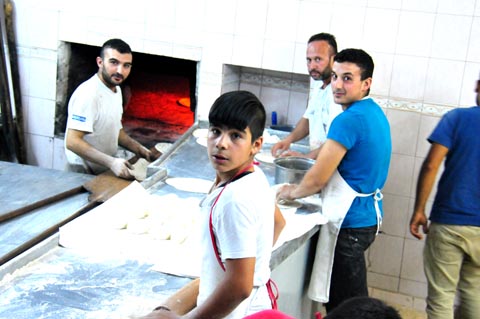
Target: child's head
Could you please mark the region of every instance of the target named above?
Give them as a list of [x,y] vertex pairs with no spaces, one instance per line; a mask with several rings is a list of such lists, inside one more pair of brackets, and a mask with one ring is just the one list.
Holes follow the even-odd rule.
[[211,126],[223,126],[240,130],[245,130],[248,126],[252,135],[252,142],[262,136],[266,120],[266,113],[263,105],[255,95],[247,91],[232,91],[221,95],[213,104],[209,113],[209,121]]
[[361,297],[353,297],[344,301],[337,307],[326,315],[325,319],[354,319],[358,318],[367,319],[401,319],[401,317],[396,309],[380,300],[372,297],[363,296]]
[[259,152],[263,144],[263,133],[266,117],[264,108],[261,102],[252,93],[244,91],[234,91],[221,95],[214,103],[210,111],[209,116],[210,125],[207,142],[207,148],[209,157],[213,167],[217,172],[217,177],[219,181],[224,182],[230,180],[240,171],[250,167],[255,155]]

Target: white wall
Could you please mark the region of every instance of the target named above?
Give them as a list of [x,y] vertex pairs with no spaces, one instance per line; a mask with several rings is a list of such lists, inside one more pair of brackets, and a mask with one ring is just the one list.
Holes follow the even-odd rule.
[[[223,64],[227,64],[306,75],[305,55],[306,43],[310,35],[320,32],[330,32],[336,36],[340,48],[360,47],[371,54],[376,64],[372,94],[384,109],[392,127],[393,154],[389,177],[385,190],[385,234],[380,235],[369,252],[369,280],[375,294],[414,307],[423,307],[423,297],[426,292],[421,260],[422,241],[413,240],[406,227],[413,207],[415,184],[419,168],[428,148],[425,139],[444,112],[453,108],[473,105],[475,101],[474,86],[480,72],[480,0],[182,0],[138,1],[66,0],[15,0],[17,35],[29,163],[45,167],[61,168],[63,152],[61,140],[53,137],[57,48],[59,41],[77,42],[99,46],[108,38],[119,37],[127,41],[135,51],[200,61],[198,85],[198,120],[205,120],[211,103],[221,93]],[[262,101],[269,107],[286,103],[278,98],[279,94],[264,94]],[[289,105],[290,118],[284,120],[292,123],[302,114]],[[300,93],[298,107],[304,109],[305,94]]]
[[372,95],[381,98],[380,103],[386,108],[405,109],[437,116],[452,107],[471,105],[474,101],[473,85],[479,74],[480,62],[480,1],[476,0],[338,0],[334,1],[272,0],[216,0],[108,1],[14,0],[23,97],[26,111],[26,128],[30,163],[48,167],[53,167],[53,124],[55,91],[57,41],[70,41],[100,46],[109,37],[122,37],[137,51],[200,61],[198,120],[204,120],[214,99],[221,93],[223,63],[294,73],[306,74],[305,57],[306,42],[309,36],[318,32],[330,32],[337,37],[340,49],[348,47],[361,47],[373,56],[376,64]]

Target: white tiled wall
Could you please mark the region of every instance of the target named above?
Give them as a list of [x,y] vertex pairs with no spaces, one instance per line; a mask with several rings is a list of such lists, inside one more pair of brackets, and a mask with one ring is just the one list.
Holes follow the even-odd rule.
[[[57,48],[59,41],[77,42],[99,46],[108,38],[119,37],[127,41],[135,51],[199,61],[198,88],[198,120],[206,120],[210,105],[222,91],[241,88],[251,90],[261,98],[269,112],[278,111],[280,122],[294,124],[302,114],[306,104],[307,92],[304,78],[308,79],[305,62],[306,41],[313,33],[330,32],[337,37],[339,48],[361,47],[371,54],[376,64],[373,82],[372,94],[384,109],[392,127],[393,153],[389,176],[385,189],[385,217],[384,230],[369,251],[369,280],[375,295],[392,298],[415,307],[424,307],[421,299],[426,294],[421,262],[422,241],[418,241],[409,234],[407,225],[413,206],[416,178],[429,146],[425,140],[442,114],[452,108],[471,106],[475,100],[473,89],[480,72],[480,0],[212,0],[112,1],[92,0],[74,1],[46,0],[40,2],[31,0],[14,0],[22,95],[25,109],[25,129],[29,163],[45,167],[62,168],[62,141],[53,136],[53,126]],[[267,70],[278,71],[292,75],[284,82],[278,74]],[[232,66],[250,67],[246,71]],[[256,75],[254,69],[263,70]]]
[[267,125],[271,124],[272,111],[277,113],[277,124],[284,124],[295,125],[300,118],[304,113],[307,103],[310,80],[309,76],[289,73],[228,65],[225,65],[222,83],[222,93],[235,90],[246,90],[256,94],[263,103],[266,109],[267,117]]

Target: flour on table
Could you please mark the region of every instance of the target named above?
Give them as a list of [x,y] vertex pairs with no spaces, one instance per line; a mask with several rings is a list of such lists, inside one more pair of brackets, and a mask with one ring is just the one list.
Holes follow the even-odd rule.
[[197,129],[193,131],[192,135],[197,138],[201,137],[203,138],[207,138],[208,134],[208,129]]
[[195,178],[183,178],[180,177],[176,178],[167,178],[165,181],[168,185],[172,186],[179,190],[190,192],[201,193],[208,193],[213,183],[212,181],[203,179]]
[[266,130],[265,129],[263,133],[264,143],[267,144],[274,144],[280,141],[280,138],[276,135],[272,135]]
[[160,142],[155,145],[155,148],[162,154],[166,152],[171,148],[173,144],[171,143]]
[[261,152],[257,154],[256,153],[255,157],[257,160],[265,163],[273,163],[275,158],[270,154],[272,153],[266,152]]
[[200,145],[205,146],[203,147],[207,147],[207,138],[205,137],[198,137],[196,140],[196,142]]

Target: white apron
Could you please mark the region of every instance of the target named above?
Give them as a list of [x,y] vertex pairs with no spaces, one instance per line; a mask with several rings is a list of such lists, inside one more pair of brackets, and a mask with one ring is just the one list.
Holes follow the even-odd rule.
[[316,251],[308,293],[309,298],[318,302],[325,303],[329,301],[329,293],[334,254],[338,234],[343,221],[355,198],[362,197],[374,196],[377,219],[377,235],[382,221],[381,214],[378,203],[383,196],[378,188],[374,193],[366,194],[359,193],[352,189],[343,178],[336,170],[328,183],[321,193],[322,199],[322,214],[330,221],[326,224],[321,226],[319,238],[317,245]]

